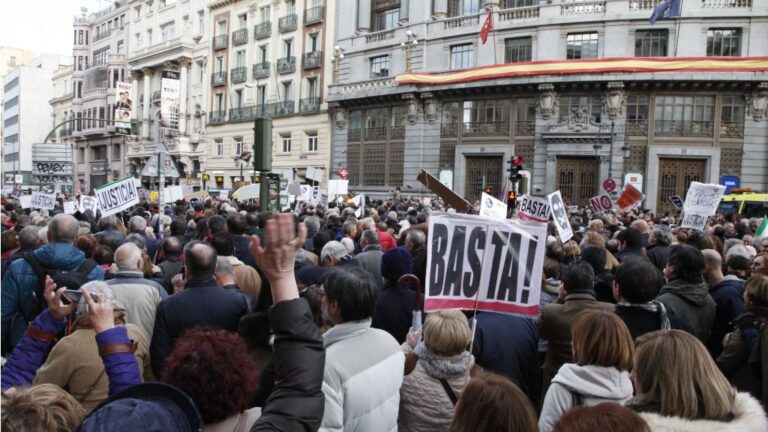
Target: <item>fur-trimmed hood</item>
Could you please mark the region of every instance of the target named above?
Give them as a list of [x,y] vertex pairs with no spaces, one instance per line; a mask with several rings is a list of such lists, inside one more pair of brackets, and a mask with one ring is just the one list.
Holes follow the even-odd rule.
[[760,403],[747,393],[738,393],[735,398],[733,408],[734,418],[729,422],[725,422],[710,420],[691,420],[678,417],[667,417],[652,413],[639,413],[649,425],[653,432],[763,432],[768,431],[768,419]]

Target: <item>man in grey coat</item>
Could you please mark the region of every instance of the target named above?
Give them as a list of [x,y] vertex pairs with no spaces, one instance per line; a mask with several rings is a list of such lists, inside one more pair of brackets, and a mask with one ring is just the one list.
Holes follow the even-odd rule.
[[383,281],[381,271],[381,265],[383,250],[380,244],[379,238],[376,232],[367,230],[363,232],[360,242],[364,251],[355,257],[361,267],[371,273],[379,287],[383,286]]

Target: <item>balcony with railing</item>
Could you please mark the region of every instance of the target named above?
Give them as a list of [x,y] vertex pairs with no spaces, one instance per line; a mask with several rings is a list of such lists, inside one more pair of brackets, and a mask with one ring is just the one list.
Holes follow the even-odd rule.
[[264,22],[254,26],[254,36],[256,40],[267,38],[271,36],[271,22]]
[[94,33],[93,38],[93,42],[95,42],[99,41],[108,37],[112,34],[112,29],[111,27],[103,31],[97,31],[92,33]]
[[259,63],[253,65],[252,76],[253,74],[253,79],[264,78],[269,77],[270,73],[271,64],[268,60],[263,62]]
[[233,46],[241,45],[248,42],[248,28],[243,28],[232,32],[232,42]]
[[382,42],[387,40],[394,39],[395,33],[394,28],[389,30],[384,30],[370,33],[365,36],[366,40],[366,43],[375,43]]
[[581,15],[604,14],[606,9],[606,1],[577,1],[565,2],[560,5],[561,11],[561,15]]
[[722,121],[720,125],[720,138],[740,139],[744,137],[744,121],[736,122],[730,122]]
[[470,27],[479,26],[480,14],[476,14],[474,15],[469,15],[450,18],[443,21],[444,29],[450,29],[464,27]]
[[501,22],[513,22],[539,18],[540,14],[540,9],[538,5],[533,6],[517,7],[500,10],[498,20]]
[[225,71],[218,71],[220,72],[216,72],[212,73],[212,85],[215,86],[226,85],[227,81],[227,75]]
[[302,68],[307,69],[319,67],[322,65],[322,51],[315,51],[311,52],[302,54]]
[[710,9],[735,8],[749,8],[753,5],[751,0],[702,0],[702,8]]
[[226,111],[214,111],[209,113],[209,119],[208,123],[212,125],[216,125],[224,123],[226,119]]
[[629,0],[629,8],[631,11],[642,10],[651,10],[655,8],[659,4],[664,0]]
[[626,136],[648,136],[648,119],[640,119],[638,120],[627,120],[625,126]]
[[223,49],[227,48],[228,44],[228,35],[224,34],[220,35],[214,36],[213,41],[213,49],[216,50]]
[[307,9],[304,13],[304,24],[307,25],[318,23],[323,21],[323,6],[317,6]]
[[277,72],[280,74],[291,73],[295,71],[296,67],[296,59],[293,55],[289,57],[286,57],[278,59],[277,64]]
[[515,136],[535,136],[535,121],[524,121],[520,120],[515,122]]
[[509,134],[509,122],[464,122],[463,127],[462,136],[505,136]]
[[290,115],[294,113],[294,101],[283,101],[272,104],[272,109],[271,113],[275,116]]
[[236,67],[230,70],[230,78],[232,83],[239,83],[247,81],[247,67],[244,66],[240,67]]
[[713,137],[714,121],[685,121],[663,120],[655,120],[655,136],[679,136],[702,137]]
[[279,23],[278,27],[280,33],[284,33],[296,30],[297,28],[297,14],[291,14],[283,17],[279,18]]
[[320,109],[321,99],[316,96],[315,97],[305,98],[300,99],[299,108],[299,112],[305,113],[314,112],[318,112]]

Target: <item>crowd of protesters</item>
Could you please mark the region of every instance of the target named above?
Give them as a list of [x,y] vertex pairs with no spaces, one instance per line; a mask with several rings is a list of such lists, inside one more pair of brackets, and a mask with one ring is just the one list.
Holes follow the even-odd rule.
[[428,217],[444,203],[399,198],[367,202],[362,213],[350,203],[331,202],[327,207],[301,204],[289,213],[269,213],[251,204],[215,200],[179,201],[162,209],[145,202],[125,212],[103,217],[89,210],[66,215],[60,202],[53,211],[20,209],[16,200],[4,197],[2,215],[2,428],[11,431],[140,431],[245,431],[250,430],[395,431],[768,431],[768,238],[753,235],[762,220],[719,213],[702,232],[676,227],[680,217],[637,211],[594,215],[584,208],[570,213],[574,237],[563,244],[550,222],[544,263],[539,315],[531,317],[456,310],[434,311],[415,324],[413,311],[422,307],[428,260]]

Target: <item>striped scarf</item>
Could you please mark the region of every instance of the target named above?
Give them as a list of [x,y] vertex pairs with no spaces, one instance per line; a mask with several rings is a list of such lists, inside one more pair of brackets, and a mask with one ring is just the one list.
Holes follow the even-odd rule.
[[639,308],[660,315],[660,330],[667,331],[671,329],[670,321],[669,321],[667,312],[664,304],[656,300],[654,300],[644,303],[638,304],[634,304],[627,302],[623,299],[619,304],[626,307],[630,307]]

